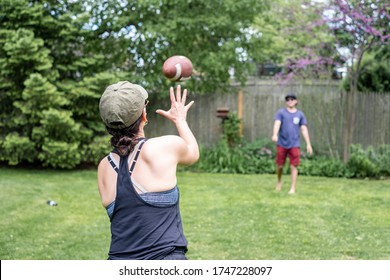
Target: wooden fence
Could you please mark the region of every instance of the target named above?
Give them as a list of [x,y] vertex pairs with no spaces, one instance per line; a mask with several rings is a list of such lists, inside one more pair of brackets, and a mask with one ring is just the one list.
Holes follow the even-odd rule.
[[[229,108],[229,112],[236,112],[242,119],[242,133],[247,140],[254,141],[258,139],[271,138],[274,116],[275,112],[280,108],[285,106],[284,96],[291,91],[296,93],[299,101],[298,108],[304,112],[309,124],[309,131],[313,148],[319,152],[342,158],[344,146],[343,141],[345,134],[345,127],[349,125],[353,126],[352,143],[359,143],[365,147],[371,145],[376,147],[385,144],[390,144],[390,94],[370,93],[357,93],[354,99],[355,121],[351,124],[346,123],[345,113],[347,100],[345,92],[341,91],[338,83],[334,82],[326,83],[298,84],[291,84],[287,86],[282,86],[271,80],[265,80],[253,79],[248,82],[244,88],[233,84],[233,94],[217,94],[206,96],[198,96],[192,93],[187,100],[195,100],[195,103],[189,112],[188,117],[189,124],[200,144],[207,147],[212,145],[220,139],[222,132],[222,119],[216,116],[218,108]],[[175,134],[176,130],[172,124],[161,117],[149,112],[148,116],[150,125],[146,129],[147,136],[151,137],[166,134]],[[162,104],[167,108],[169,104]],[[304,148],[304,140],[301,144]]]

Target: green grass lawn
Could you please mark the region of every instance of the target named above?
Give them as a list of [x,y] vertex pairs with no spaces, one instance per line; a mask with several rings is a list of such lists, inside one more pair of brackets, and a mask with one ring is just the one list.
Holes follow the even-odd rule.
[[[298,194],[288,195],[290,176],[284,176],[284,190],[279,193],[274,191],[276,177],[271,175],[243,175],[192,173],[183,172],[178,174],[184,230],[189,243],[188,258],[194,260],[322,260],[326,259],[339,260],[358,259],[367,260],[390,259],[390,180],[372,181],[299,176],[298,181]],[[57,259],[61,260],[106,259],[110,241],[109,220],[101,204],[97,188],[95,171],[59,171],[25,170],[2,168],[0,172],[0,259],[29,260]],[[53,207],[47,205],[48,200],[55,200],[59,206]]]

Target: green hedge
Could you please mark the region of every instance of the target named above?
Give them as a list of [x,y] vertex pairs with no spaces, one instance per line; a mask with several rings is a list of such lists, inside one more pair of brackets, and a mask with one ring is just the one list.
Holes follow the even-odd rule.
[[[251,143],[242,142],[230,147],[225,136],[217,144],[210,148],[201,148],[201,156],[199,161],[195,166],[188,168],[194,171],[222,173],[255,174],[275,174],[276,170],[275,161],[275,144],[270,141],[265,140],[261,140]],[[390,145],[381,146],[377,148],[369,147],[365,149],[359,145],[350,145],[351,155],[350,160],[346,163],[338,159],[316,155],[308,157],[302,151],[301,156],[301,163],[298,169],[300,175],[348,178],[382,178],[390,176]],[[290,172],[288,162],[283,171],[286,175]]]

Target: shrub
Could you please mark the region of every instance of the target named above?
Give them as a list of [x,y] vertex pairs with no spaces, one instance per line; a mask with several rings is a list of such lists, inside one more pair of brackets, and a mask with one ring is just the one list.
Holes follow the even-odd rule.
[[378,161],[381,176],[390,176],[390,145],[382,145],[378,147],[377,151],[379,162]]
[[4,140],[0,145],[2,152],[0,155],[0,160],[8,162],[9,165],[16,165],[20,163],[25,161],[29,162],[33,162],[35,157],[37,153],[35,149],[35,145],[28,137],[20,136],[16,133],[11,133],[6,136]]
[[83,153],[84,157],[83,161],[84,163],[97,165],[103,157],[107,155],[110,151],[112,148],[110,144],[110,135],[105,135],[107,136],[99,136],[94,138],[92,142],[83,149]]
[[300,160],[302,161],[299,167],[299,174],[304,175],[313,176],[336,177],[344,177],[348,174],[348,170],[344,163],[340,160],[336,159],[321,157],[312,157],[314,158]]
[[224,137],[215,145],[209,149],[201,149],[201,155],[200,160],[196,166],[201,170],[204,171],[219,173],[245,173],[244,170],[245,170],[244,165],[245,163],[243,150],[236,147],[233,148],[229,146],[227,139]]
[[228,116],[228,118],[223,121],[223,136],[227,142],[230,148],[240,144],[242,139],[240,135],[240,125],[241,121],[236,113],[232,112],[230,112]]
[[[251,143],[248,143],[243,140],[234,146],[229,146],[227,139],[224,137],[214,146],[207,149],[201,147],[201,154],[200,161],[195,165],[193,169],[206,172],[229,173],[256,174],[275,174],[276,170],[275,161],[275,144],[267,139],[261,139]],[[314,176],[356,178],[376,178],[390,176],[390,145],[382,146],[376,149],[369,147],[365,150],[359,145],[351,145],[351,158],[347,164],[338,159],[323,156],[301,157],[301,163],[298,169],[300,175]],[[287,174],[291,171],[287,162],[283,172]]]
[[360,178],[373,177],[379,177],[380,173],[380,160],[378,155],[376,151],[371,146],[364,150],[359,144],[355,144],[350,146],[351,155],[347,165],[352,177]]
[[42,146],[42,152],[38,155],[39,159],[43,162],[43,166],[47,167],[48,166],[56,168],[69,169],[73,168],[78,165],[81,161],[81,156],[78,150],[78,143],[70,143],[58,141],[49,141]]

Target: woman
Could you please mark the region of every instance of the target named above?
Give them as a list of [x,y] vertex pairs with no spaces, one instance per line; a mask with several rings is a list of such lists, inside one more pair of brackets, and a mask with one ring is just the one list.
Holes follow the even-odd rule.
[[109,86],[102,95],[99,106],[100,114],[108,132],[112,136],[111,143],[113,150],[106,158],[102,159],[98,167],[98,187],[103,205],[106,209],[111,221],[111,242],[108,259],[186,259],[187,243],[183,230],[179,207],[179,190],[177,185],[176,170],[178,164],[192,165],[199,159],[199,148],[197,142],[186,121],[187,112],[194,102],[185,105],[187,90],[181,91],[181,87],[177,86],[176,93],[170,88],[171,107],[168,111],[160,110],[155,112],[174,122],[179,135],[169,135],[147,139],[145,137],[144,128],[147,123],[146,107],[148,95],[144,87],[124,81]]

